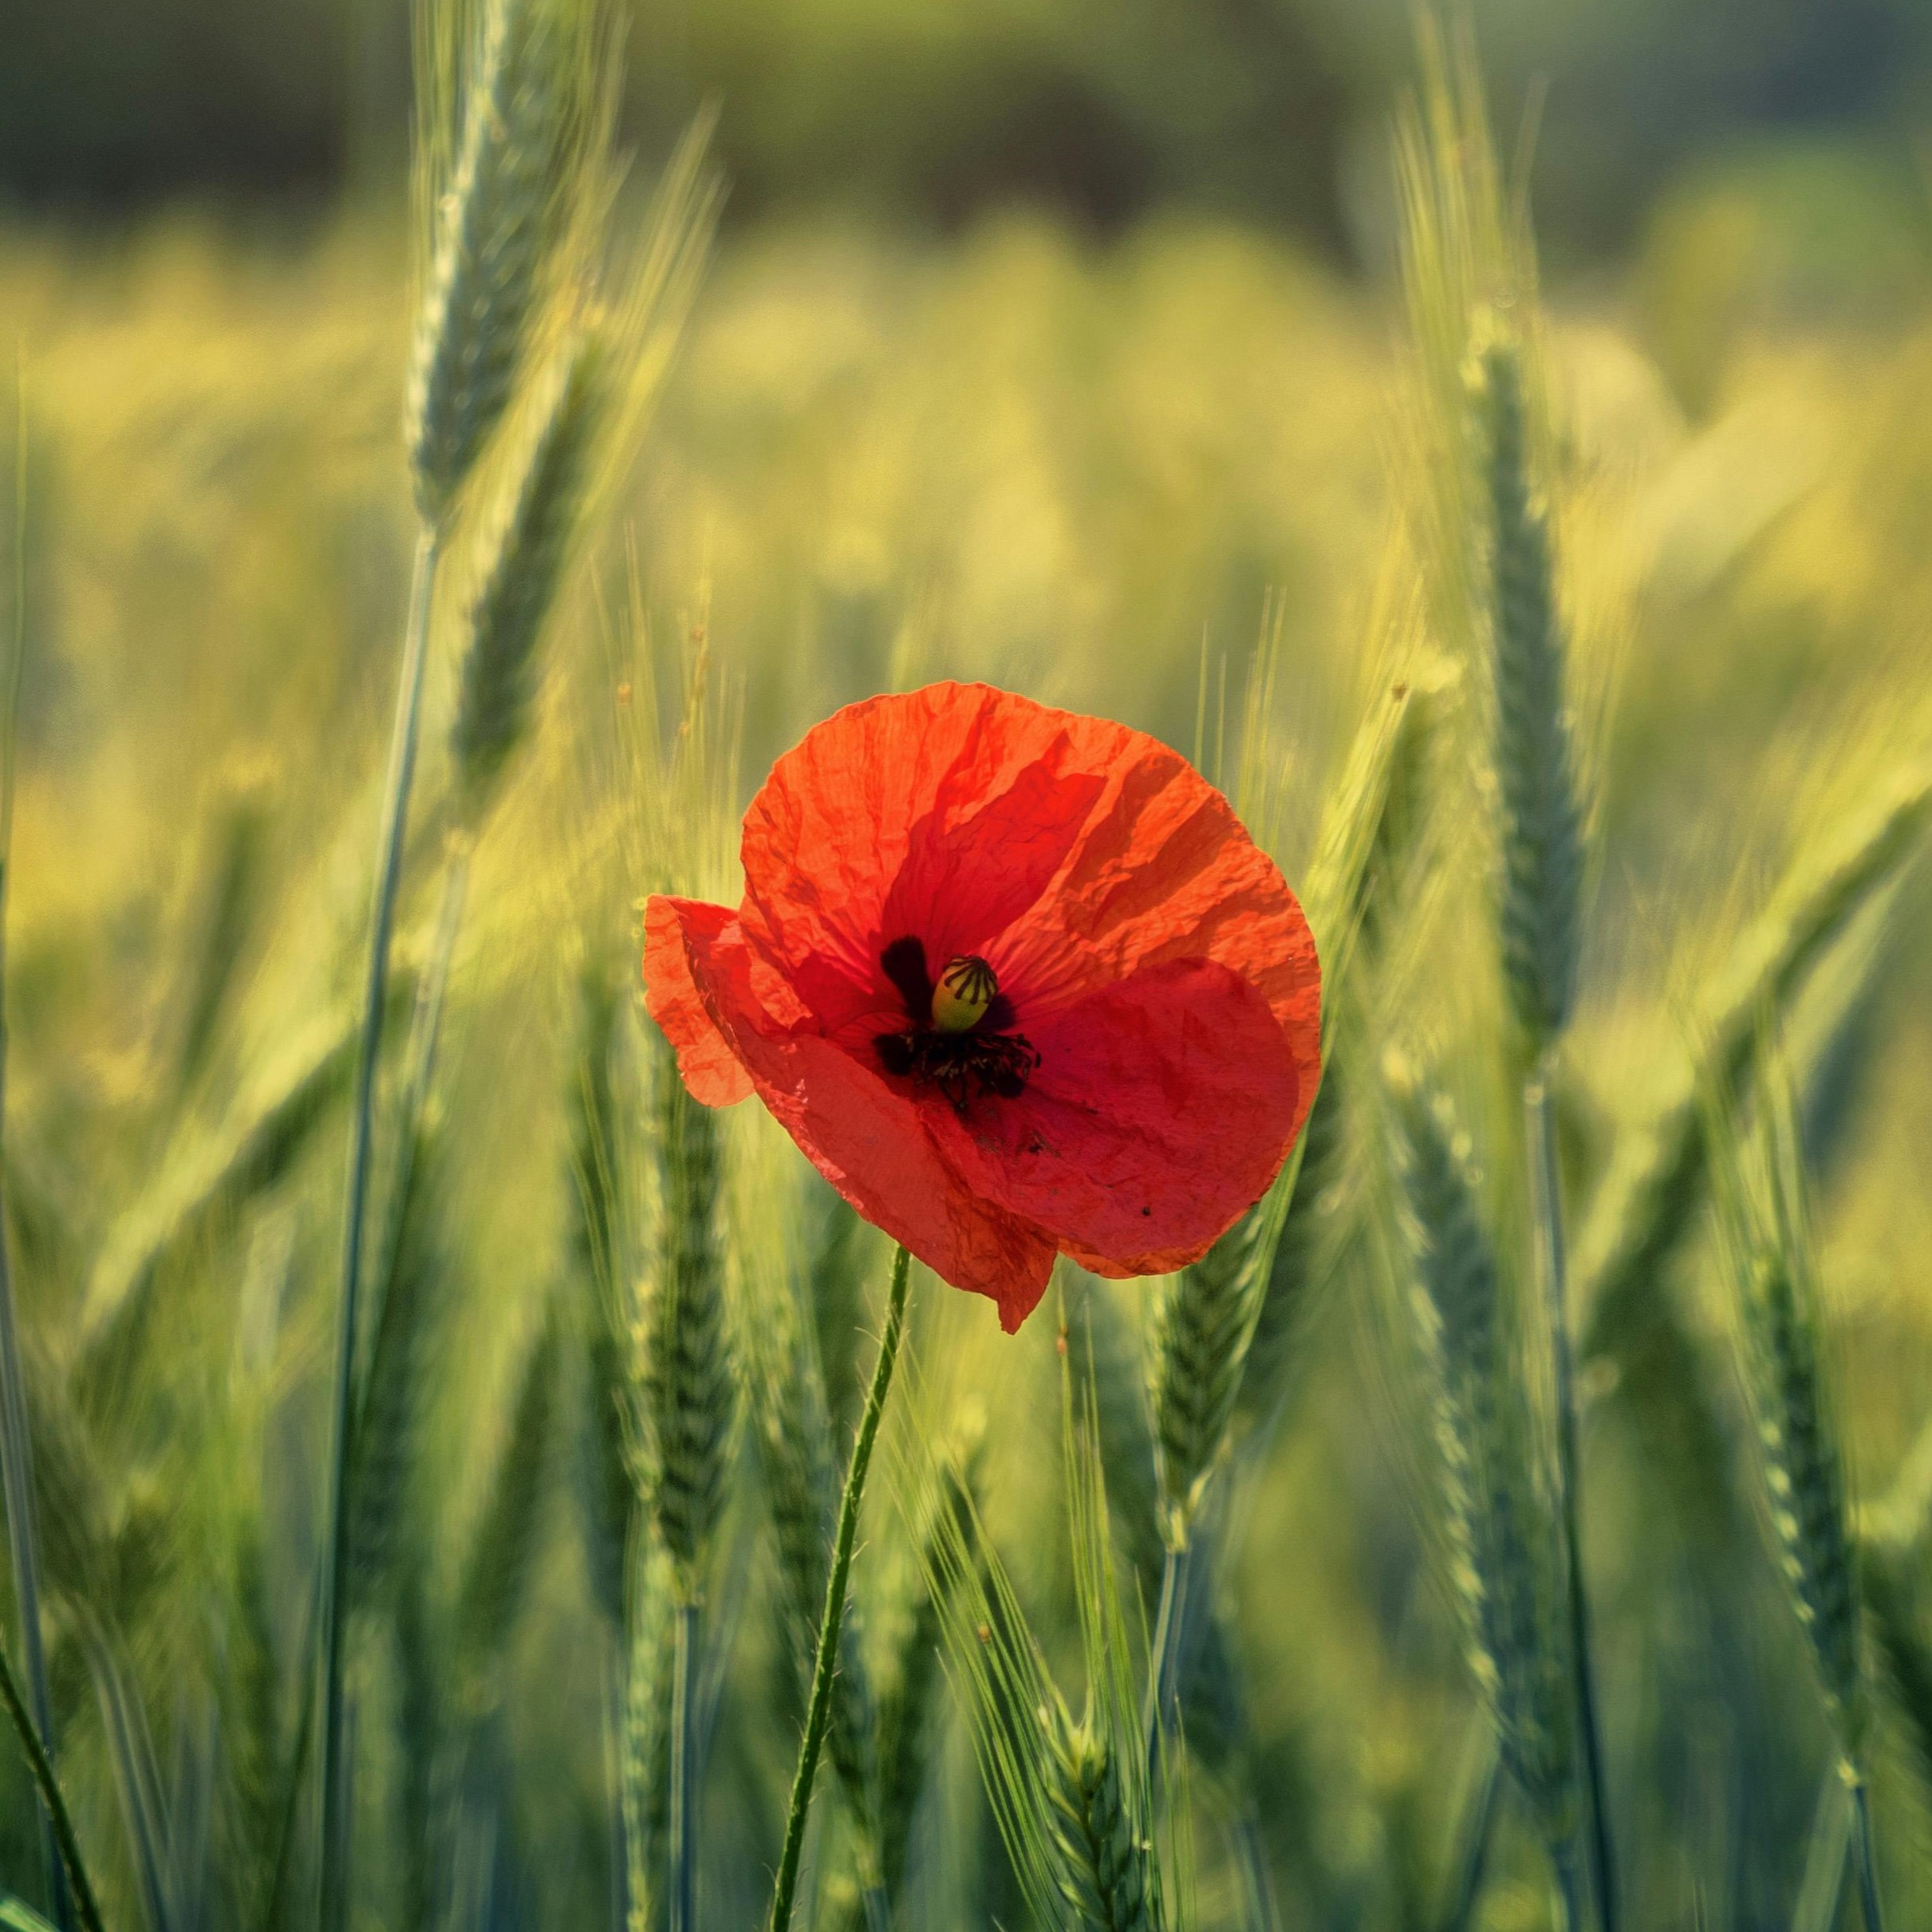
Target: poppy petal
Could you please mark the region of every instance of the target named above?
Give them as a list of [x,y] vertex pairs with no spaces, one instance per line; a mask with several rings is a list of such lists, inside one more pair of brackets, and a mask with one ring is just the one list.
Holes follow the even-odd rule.
[[707,902],[653,894],[646,903],[644,968],[647,1008],[675,1049],[680,1074],[693,1097],[708,1106],[728,1106],[750,1096],[753,1083],[712,1012],[692,956],[694,946],[708,953],[712,944],[739,921],[731,909]]
[[1009,1102],[980,1102],[962,1119],[941,1104],[927,1106],[928,1124],[935,1140],[974,1191],[1053,1233],[1062,1247],[1101,1272],[1164,1272],[1199,1256],[1267,1190],[1283,1161],[1306,1106],[1297,1058],[1264,996],[1229,968],[1212,960],[1165,961],[1095,992],[1030,1036],[1042,1059],[1023,1095]]
[[[1049,1280],[1056,1252],[1053,1239],[993,1201],[970,1192],[926,1133],[921,1108],[828,1039],[777,1024],[756,991],[763,962],[746,944],[735,920],[708,917],[722,909],[695,902],[653,900],[647,911],[647,936],[659,905],[671,908],[678,923],[682,958],[710,1031],[703,1053],[715,1042],[809,1159],[854,1208],[954,1286],[987,1295],[998,1303],[1002,1325],[1011,1333],[1038,1303]],[[680,1065],[696,1097],[706,1098],[691,1078],[680,1047]],[[647,950],[647,972],[655,972],[660,954]]]
[[944,684],[850,705],[814,728],[777,763],[746,814],[741,854],[746,883],[744,918],[755,943],[783,966],[829,1031],[894,997],[877,958],[882,948],[908,933],[921,936],[935,969],[953,954],[978,950],[1037,901],[1063,866],[1106,787],[1104,759],[1082,742],[1097,724],[983,686]]

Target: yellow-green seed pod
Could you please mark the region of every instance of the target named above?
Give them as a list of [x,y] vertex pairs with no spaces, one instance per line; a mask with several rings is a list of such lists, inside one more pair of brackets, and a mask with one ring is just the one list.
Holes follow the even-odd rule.
[[985,1015],[998,989],[996,976],[986,960],[977,956],[960,956],[952,960],[940,974],[931,1001],[933,1025],[941,1031],[956,1032],[971,1029]]

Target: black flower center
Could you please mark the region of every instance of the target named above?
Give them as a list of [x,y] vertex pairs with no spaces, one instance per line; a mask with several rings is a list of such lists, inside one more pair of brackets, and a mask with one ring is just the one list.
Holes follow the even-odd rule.
[[960,1115],[981,1095],[1017,1098],[1041,1057],[1026,1037],[1012,1031],[1015,1018],[1011,1000],[999,991],[996,976],[987,961],[976,955],[948,961],[936,985],[928,966],[923,941],[914,935],[891,942],[881,954],[881,965],[901,997],[909,1023],[905,1030],[876,1035],[873,1045],[887,1073],[937,1089]]

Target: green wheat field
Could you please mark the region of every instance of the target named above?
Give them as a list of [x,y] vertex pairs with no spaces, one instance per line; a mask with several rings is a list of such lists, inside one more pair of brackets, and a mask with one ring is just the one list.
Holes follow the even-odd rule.
[[[1713,190],[1619,269],[1540,282],[1511,127],[1492,135],[1473,40],[1423,24],[1403,108],[1379,129],[1386,260],[1356,278],[1252,223],[1177,211],[1101,238],[1049,214],[991,213],[921,241],[853,216],[734,220],[707,118],[648,163],[617,140],[614,23],[597,0],[425,0],[417,35],[415,180],[282,232],[163,213],[109,241],[40,222],[0,227],[0,337],[18,346],[5,400],[4,1199],[0,1416],[8,1553],[0,1770],[0,1920],[15,1932],[732,1932],[767,1925],[791,1816],[802,1826],[789,1923],[830,1931],[1601,1931],[1932,1925],[1932,278],[1875,306],[1738,302],[1754,207]],[[942,678],[979,679],[1153,732],[1220,784],[1303,900],[1324,961],[1323,1086],[1276,1189],[1200,1264],[1165,1279],[1103,1283],[1068,1264],[1019,1334],[917,1265],[837,1627],[824,1629],[842,1491],[887,1313],[893,1255],[751,1102],[715,1115],[688,1102],[641,1000],[641,901],[659,889],[736,901],[738,818],[775,756],[842,704]],[[817,1654],[828,1645],[823,1757],[794,1806]],[[392,740],[419,753],[400,822]]]

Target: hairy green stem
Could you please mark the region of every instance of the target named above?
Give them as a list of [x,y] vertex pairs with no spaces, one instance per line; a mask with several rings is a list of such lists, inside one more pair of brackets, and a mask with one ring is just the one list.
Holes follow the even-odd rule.
[[0,1645],[0,1699],[20,1740],[53,1833],[59,1859],[71,1884],[85,1932],[104,1932],[97,1899],[84,1865],[73,1824],[52,1764],[26,1706],[4,1645]]
[[1868,1786],[1862,1776],[1852,1769],[1847,1775],[1852,1800],[1860,1898],[1866,1932],[1883,1932],[1883,1920],[1878,1880],[1876,1853]]
[[1144,1713],[1144,1753],[1150,1780],[1157,1772],[1164,1728],[1171,1720],[1175,1705],[1188,1589],[1191,1577],[1193,1546],[1191,1535],[1188,1542],[1165,1548],[1156,1626],[1152,1643]]
[[818,1638],[808,1714],[796,1769],[770,1923],[771,1932],[788,1932],[813,1785],[826,1732],[848,1579],[864,1487],[903,1331],[909,1278],[910,1252],[901,1245],[893,1262],[885,1327],[842,1495],[825,1605]]
[[1552,1056],[1546,1051],[1524,1090],[1530,1174],[1530,1188],[1552,1348],[1559,1496],[1571,1654],[1584,1796],[1586,1844],[1592,1892],[1603,1932],[1617,1932],[1618,1919],[1615,1868],[1607,1816],[1589,1613],[1582,1566],[1579,1498],[1577,1406],[1567,1295],[1565,1253],[1552,1089]]
[[676,1611],[671,1720],[668,1842],[668,1932],[694,1932],[696,1884],[696,1805],[698,1783],[693,1719],[698,1654],[698,1607],[693,1601],[679,1604]]
[[322,1599],[322,1686],[320,1774],[321,1864],[320,1932],[341,1932],[348,1919],[349,1886],[343,1824],[348,1814],[349,1771],[343,1757],[343,1650],[350,1544],[348,1461],[357,1350],[357,1308],[373,1139],[376,1079],[388,980],[391,943],[418,740],[424,668],[440,545],[438,530],[425,525],[416,549],[378,848],[369,955],[353,1106],[341,1279],[325,1587]]

